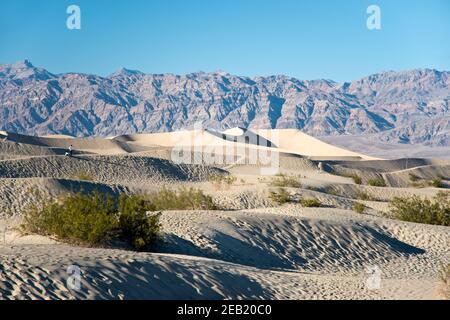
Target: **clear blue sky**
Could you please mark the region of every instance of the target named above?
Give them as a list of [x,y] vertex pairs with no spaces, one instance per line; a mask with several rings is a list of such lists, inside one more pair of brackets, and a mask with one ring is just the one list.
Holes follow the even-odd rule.
[[[38,0],[0,0],[0,63],[9,63],[28,58],[34,65],[44,67],[53,73],[80,72],[108,75],[121,67],[140,70],[147,73],[183,73],[222,70],[235,74],[252,76],[259,75],[284,74],[303,79],[325,78],[340,81],[349,81],[369,74],[387,70],[402,70],[416,68],[435,68],[441,70],[450,70],[450,0],[309,0],[141,0]],[[366,8],[371,4],[380,5],[382,15],[382,30],[372,32],[366,28]],[[82,30],[68,30],[66,26],[66,9],[71,3],[81,6]]]

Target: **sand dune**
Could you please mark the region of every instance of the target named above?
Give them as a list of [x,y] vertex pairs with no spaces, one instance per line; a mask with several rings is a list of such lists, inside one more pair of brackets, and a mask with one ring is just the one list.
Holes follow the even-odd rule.
[[118,155],[98,156],[77,156],[70,157],[60,156],[55,156],[7,160],[0,161],[0,178],[22,178],[39,177],[68,178],[76,179],[78,175],[83,174],[87,175],[96,181],[108,183],[139,183],[146,182],[157,183],[163,181],[198,181],[204,179],[211,174],[221,172],[220,170],[200,165],[191,165],[175,164],[169,161],[156,158]]
[[195,144],[198,148],[208,146],[223,146],[224,150],[227,146],[244,145],[262,146],[270,148],[275,148],[280,152],[295,154],[322,160],[329,159],[336,159],[367,160],[376,158],[353,152],[328,144],[303,133],[299,130],[289,129],[263,130],[250,130],[239,128],[234,128],[220,133],[214,131],[202,130],[183,131],[167,133],[139,134],[118,136],[111,139],[117,141],[130,142],[147,146],[153,146],[158,145],[167,147],[182,146],[189,146]]
[[[444,189],[427,187],[415,189],[411,184],[411,175],[424,182],[439,177],[447,184],[450,176],[449,161],[426,159],[378,159],[328,144],[295,130],[250,130],[234,128],[222,132],[199,130],[168,133],[136,134],[104,138],[78,138],[63,136],[32,137],[0,131],[0,299],[334,299],[440,299],[438,274],[441,263],[450,262],[450,228],[396,221],[383,216],[392,197],[416,195],[431,198]],[[120,193],[150,193],[165,186],[172,188],[195,187],[210,195],[221,210],[209,211],[165,211],[161,217],[163,234],[155,253],[140,253],[114,248],[89,248],[72,246],[34,235],[22,235],[18,229],[26,206],[36,201],[33,188],[52,198],[64,193],[98,190],[116,197]],[[273,185],[274,173],[289,175],[300,183],[297,187],[284,187],[292,200],[291,204],[277,205],[268,195],[280,188]],[[73,263],[82,270],[82,285],[80,290],[67,289],[67,267]],[[375,267],[381,271],[381,288],[368,288],[368,270]],[[210,179],[211,175],[225,175],[232,174],[237,179],[229,185],[219,185]],[[306,208],[297,202],[313,197],[322,203],[320,208]],[[351,210],[356,200],[368,206],[364,214],[357,214]],[[388,187],[366,186],[368,179],[383,178]],[[352,172],[363,179],[361,186],[348,176]],[[277,160],[267,164],[260,154],[272,157]],[[63,156],[71,144],[74,150],[73,156]],[[275,166],[277,171],[267,174],[261,169]],[[360,199],[362,194],[370,196],[364,200]]]
[[[284,208],[273,213],[258,209],[248,212],[165,212],[162,220],[166,238],[160,254],[127,252],[122,250],[78,248],[57,244],[29,244],[25,243],[0,247],[3,258],[1,275],[3,280],[0,290],[4,298],[84,299],[88,298],[113,299],[245,299],[273,298],[280,299],[431,299],[439,297],[436,287],[436,274],[440,262],[449,257],[449,248],[444,246],[449,236],[448,228],[395,222],[370,217],[363,221],[355,222],[356,216],[347,211],[319,212],[308,209],[299,209],[294,206]],[[81,290],[68,290],[66,284],[66,268],[73,263],[77,264],[83,272]],[[380,290],[370,290],[366,288],[367,275],[366,267],[376,265],[382,269],[383,285]]]

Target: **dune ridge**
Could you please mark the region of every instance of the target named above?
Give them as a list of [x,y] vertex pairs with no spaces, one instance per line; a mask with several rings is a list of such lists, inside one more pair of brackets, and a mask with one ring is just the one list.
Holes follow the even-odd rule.
[[[224,131],[197,130],[168,133],[137,134],[100,138],[80,138],[57,135],[34,137],[0,131],[0,299],[441,299],[438,274],[441,264],[450,262],[450,228],[387,219],[384,215],[392,198],[415,195],[430,199],[440,192],[449,192],[450,164],[447,160],[427,159],[378,159],[325,143],[296,130],[285,129],[269,130],[232,128]],[[91,248],[73,246],[45,237],[21,234],[19,227],[28,205],[37,201],[32,190],[38,190],[46,196],[55,197],[69,193],[99,191],[116,197],[121,193],[150,193],[165,188],[195,187],[210,195],[220,210],[199,210],[165,211],[161,213],[162,235],[154,252],[134,252],[117,247]],[[67,288],[67,267],[74,263],[82,269],[81,290]],[[367,282],[374,267],[381,275],[381,288],[370,288]],[[282,187],[289,196],[290,202],[280,205],[270,197]],[[321,207],[307,207],[301,204],[301,199],[316,199]],[[387,186],[368,186],[369,179],[383,179]],[[229,176],[233,178],[230,183],[219,183],[210,177]],[[429,187],[429,180],[440,178],[444,188]],[[364,213],[356,213],[352,208],[357,202],[365,205]],[[294,181],[293,185],[276,185],[286,177]],[[411,175],[424,185],[420,188],[413,185]],[[270,156],[276,162],[268,163],[260,155]],[[73,156],[64,156],[71,144],[73,148]],[[269,172],[262,170],[272,166],[277,170]],[[355,176],[361,178],[361,184],[356,183]]]

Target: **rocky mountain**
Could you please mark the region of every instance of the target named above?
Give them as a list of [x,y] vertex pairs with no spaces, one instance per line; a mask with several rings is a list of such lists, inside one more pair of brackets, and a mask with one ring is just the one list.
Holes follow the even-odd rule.
[[192,127],[199,121],[206,127],[221,129],[237,126],[259,128],[298,128],[309,134],[316,136],[357,135],[375,135],[380,141],[446,146],[450,146],[450,73],[427,69],[401,72],[387,72],[373,75],[351,83],[338,83],[328,80],[305,81],[285,76],[251,77],[237,76],[222,72],[206,73],[201,72],[184,75],[162,74],[147,74],[137,71],[122,69],[107,77],[77,73],[55,74],[34,66],[28,61],[22,61],[14,64],[0,65],[0,130],[37,135],[61,133],[78,136],[98,135],[103,136],[140,132],[169,131]]

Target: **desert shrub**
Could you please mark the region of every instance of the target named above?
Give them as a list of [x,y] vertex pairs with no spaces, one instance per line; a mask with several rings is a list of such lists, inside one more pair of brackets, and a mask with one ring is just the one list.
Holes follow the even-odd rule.
[[409,174],[409,179],[411,182],[415,182],[419,180],[419,177],[417,175],[410,173]]
[[210,182],[214,185],[216,189],[221,189],[219,188],[225,187],[229,188],[232,185],[237,181],[236,177],[232,175],[225,175],[213,174],[208,176],[208,181]]
[[85,171],[80,171],[70,176],[71,179],[75,180],[79,180],[92,181],[94,180],[93,176],[89,173]]
[[121,194],[118,207],[111,195],[95,191],[89,194],[66,195],[58,199],[41,198],[27,209],[22,226],[23,231],[48,236],[55,237],[60,240],[72,243],[80,243],[95,246],[104,245],[117,240],[124,240],[138,250],[146,249],[155,241],[159,231],[159,215],[147,216],[146,212],[149,208],[148,202],[142,202],[139,197]]
[[160,231],[160,226],[159,222],[160,212],[151,214],[146,213],[152,210],[152,204],[146,199],[144,197],[135,195],[129,196],[121,194],[119,198],[119,202],[118,206],[119,210],[119,225],[122,238],[133,246],[136,250],[144,250],[150,247],[156,240]]
[[272,179],[271,184],[273,186],[280,187],[284,187],[301,188],[301,183],[297,177],[288,176],[281,174],[279,174],[276,178]]
[[358,175],[355,173],[340,172],[336,172],[334,173],[343,177],[351,178],[355,184],[362,184],[362,178]]
[[151,194],[146,198],[151,204],[152,211],[169,210],[215,210],[217,208],[211,196],[205,195],[203,191],[199,189],[189,188],[182,188],[178,190],[172,190],[165,188],[157,192]]
[[304,207],[321,207],[322,205],[322,204],[318,199],[314,198],[310,198],[306,199],[304,198],[300,198],[299,200],[300,204]]
[[358,191],[357,194],[357,199],[367,201],[373,201],[374,199],[375,198],[368,193],[364,191]]
[[417,196],[412,196],[403,198],[396,197],[390,202],[388,216],[400,220],[428,224],[450,226],[450,205],[448,201],[442,201],[438,196],[431,200],[429,199],[423,199]]
[[353,179],[354,183],[359,185],[362,184],[362,178],[359,176],[355,174],[352,174],[348,176]]
[[113,238],[118,226],[114,201],[111,196],[95,192],[89,195],[77,194],[63,197],[59,199],[55,199],[43,198],[39,199],[27,209],[24,219],[23,227],[25,231],[42,235],[56,237],[59,239],[71,242],[81,242],[93,245],[105,244]]
[[364,213],[364,212],[366,208],[366,206],[362,203],[358,202],[354,202],[352,206],[353,211],[354,211],[360,214]]
[[367,183],[369,184],[367,185],[381,187],[386,187],[386,183],[383,178],[377,178],[373,179],[369,179]]
[[434,199],[440,203],[447,204],[445,205],[450,206],[450,192],[448,191],[441,191],[437,192],[434,198]]
[[450,264],[443,264],[442,266],[439,274],[440,276],[441,287],[443,296],[447,299],[450,299]]
[[288,192],[283,188],[280,188],[276,191],[271,191],[269,195],[270,199],[275,203],[279,205],[290,202],[291,200],[291,198]]
[[433,179],[433,180],[429,182],[429,185],[436,188],[443,188],[446,186],[443,183],[441,178],[437,178]]

